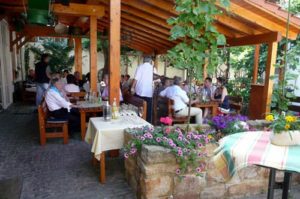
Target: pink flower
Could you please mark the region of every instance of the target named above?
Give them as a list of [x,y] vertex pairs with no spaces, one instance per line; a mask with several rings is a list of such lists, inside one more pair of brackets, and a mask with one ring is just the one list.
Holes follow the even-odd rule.
[[157,143],[161,142],[161,138],[159,137],[157,137],[156,140],[156,142],[159,142]]
[[169,139],[167,137],[163,137],[163,140],[166,141]]
[[136,153],[137,151],[137,149],[136,148],[132,148],[130,151],[130,155],[131,153],[132,155]]
[[203,146],[203,144],[202,143],[198,143],[197,145],[199,148]]
[[160,121],[161,123],[167,125],[171,126],[173,121],[172,120],[170,117],[164,117],[166,118],[162,117],[161,116]]
[[201,167],[197,167],[196,170],[197,173],[199,173],[203,170],[202,169]]
[[181,172],[181,171],[178,167],[178,169],[176,169],[176,173],[178,176]]
[[125,153],[124,156],[126,159],[130,156],[129,155],[128,153]]
[[200,157],[204,155],[202,153],[198,153],[198,157]]
[[189,134],[185,137],[187,137],[187,139],[191,139],[191,135]]
[[165,131],[166,134],[168,134],[172,131],[171,130],[170,128],[166,128]]
[[153,138],[152,134],[148,133],[148,138],[151,139]]
[[139,138],[143,141],[146,139],[144,138],[146,137],[142,136]]
[[183,153],[180,149],[178,152],[178,156],[183,156]]
[[182,136],[179,136],[178,139],[180,141],[184,140],[183,139]]

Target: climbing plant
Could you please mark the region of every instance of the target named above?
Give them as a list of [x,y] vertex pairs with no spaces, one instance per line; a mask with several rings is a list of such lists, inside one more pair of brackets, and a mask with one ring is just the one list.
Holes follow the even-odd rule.
[[[205,1],[197,0],[175,0],[176,11],[180,14],[167,20],[168,24],[172,25],[170,40],[179,40],[180,42],[175,47],[168,51],[168,58],[173,66],[180,69],[184,69],[188,71],[188,76],[190,80],[195,77],[199,79],[202,78],[202,68],[205,63],[207,63],[207,67],[208,73],[212,73],[217,65],[218,57],[217,53],[218,45],[225,45],[226,41],[225,36],[219,33],[213,24],[216,16],[222,14],[222,11],[216,6],[217,0],[209,0]],[[222,7],[229,7],[229,0],[219,0]]]

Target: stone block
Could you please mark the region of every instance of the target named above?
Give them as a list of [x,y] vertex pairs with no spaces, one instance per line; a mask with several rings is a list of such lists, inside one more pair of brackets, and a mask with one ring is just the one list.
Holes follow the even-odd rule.
[[168,173],[172,175],[175,175],[176,170],[178,167],[178,165],[173,163],[166,163],[150,164],[146,164],[142,159],[138,157],[137,160],[137,164],[142,174],[146,175],[147,176],[155,175],[159,175],[163,174]]
[[172,164],[176,163],[176,156],[171,153],[170,149],[168,149],[164,147],[152,145],[144,145],[142,146],[141,155],[141,159],[147,164],[166,163]]
[[206,178],[208,182],[208,184],[222,183],[226,181],[225,180],[218,169],[215,166],[212,160],[211,160],[207,163]]
[[215,150],[218,146],[218,144],[214,143],[208,143],[205,147],[205,152],[207,153],[207,157],[210,158],[214,156],[214,152]]
[[133,135],[126,131],[124,133],[124,145],[127,145],[129,141],[133,138]]
[[221,183],[219,184],[217,184],[213,186],[210,186],[206,187],[201,191],[200,196],[201,199],[215,199],[226,198],[226,193],[225,184]]
[[188,175],[185,175],[180,178],[176,176],[174,176],[174,189],[173,194],[174,198],[199,198],[200,193],[202,189],[206,186],[206,181],[205,176],[196,176],[192,174]]
[[237,172],[241,180],[255,178],[261,178],[261,175],[260,177],[259,172],[260,168],[256,166],[252,165],[250,166],[249,166],[245,168],[241,169]]
[[228,187],[228,196],[230,197],[237,196],[235,197],[242,196],[246,196],[253,195],[265,192],[267,189],[268,181],[265,179],[252,179],[250,180],[245,180],[240,182],[240,183],[232,185]]
[[159,175],[152,177],[147,177],[142,175],[140,179],[141,198],[149,199],[160,198],[167,198],[171,196],[172,195],[173,185],[173,177],[168,175]]

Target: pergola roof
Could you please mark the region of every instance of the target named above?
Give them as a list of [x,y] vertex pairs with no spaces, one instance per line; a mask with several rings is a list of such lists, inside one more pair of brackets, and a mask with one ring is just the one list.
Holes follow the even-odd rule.
[[[286,31],[286,24],[288,13],[275,4],[270,3],[263,0],[231,0],[230,8],[227,10],[223,9],[224,15],[216,17],[215,26],[219,32],[225,35],[230,46],[243,45],[248,45],[273,41],[277,41],[281,39],[281,35],[285,37]],[[166,20],[171,17],[178,15],[174,8],[174,2],[171,0],[122,0],[121,11],[121,22],[122,44],[134,49],[149,53],[151,52],[162,53],[174,46],[179,41],[169,41],[170,32],[171,26],[167,24]],[[102,18],[98,18],[98,30],[103,31],[107,30],[109,26],[109,15],[108,0],[71,0],[72,3],[93,4],[101,5],[105,7],[105,14]],[[0,7],[6,16],[11,16],[18,15],[26,9],[26,5],[22,5],[22,1],[16,0],[0,0]],[[60,14],[58,17],[59,22],[69,25],[82,27],[86,34],[89,30],[89,22],[87,17],[82,17]],[[300,19],[291,15],[290,24],[289,39],[295,39],[300,32]],[[44,35],[38,35],[39,31],[34,31],[31,36],[46,36]],[[51,28],[47,27],[48,29],[44,34],[48,31],[50,34]]]

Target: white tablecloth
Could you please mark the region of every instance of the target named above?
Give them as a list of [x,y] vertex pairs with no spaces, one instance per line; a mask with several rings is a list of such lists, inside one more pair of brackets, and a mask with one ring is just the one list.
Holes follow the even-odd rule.
[[94,153],[96,159],[100,160],[100,156],[102,152],[110,150],[119,149],[123,148],[124,142],[124,130],[128,128],[133,128],[146,126],[150,124],[141,118],[135,115],[128,116],[121,116],[118,120],[104,121],[103,117],[90,118],[86,135],[85,140],[87,143],[92,144],[91,152]]

